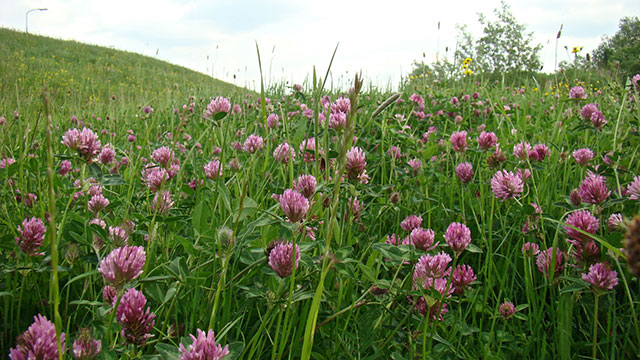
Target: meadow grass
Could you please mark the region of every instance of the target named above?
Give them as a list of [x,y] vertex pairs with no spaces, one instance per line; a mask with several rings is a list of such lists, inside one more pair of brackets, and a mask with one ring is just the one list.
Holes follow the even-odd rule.
[[[135,54],[0,30],[2,57],[0,178],[1,210],[0,350],[6,355],[37,314],[45,315],[66,338],[67,357],[82,328],[89,328],[102,347],[100,358],[187,358],[178,345],[188,348],[197,329],[214,330],[216,343],[229,346],[226,359],[371,359],[634,358],[640,354],[638,319],[639,283],[626,267],[639,261],[622,252],[625,222],[638,213],[640,183],[632,185],[640,173],[638,128],[640,124],[639,95],[630,83],[621,84],[601,73],[580,72],[498,79],[463,75],[455,81],[407,80],[397,94],[354,82],[354,88],[343,93],[325,88],[327,76],[315,75],[307,88],[278,85],[262,89],[260,95],[219,82],[204,75]],[[124,281],[116,284],[103,271],[108,256],[127,244],[145,252],[144,262],[126,263],[141,270],[115,274]],[[607,291],[582,278],[596,262],[617,272],[618,284]],[[24,248],[38,236],[24,234],[24,219],[42,219],[48,238],[29,255]],[[454,221],[469,228],[471,242],[459,251],[445,235]],[[589,171],[603,176],[607,187],[600,201],[589,200],[598,186],[587,186],[580,196],[570,194],[589,179]],[[142,293],[147,304],[130,311],[137,316],[125,321],[117,313],[129,305],[131,288]],[[551,248],[548,275],[538,269],[542,256],[522,254],[524,243],[536,244],[541,252]],[[285,197],[287,188],[302,192],[300,175],[312,175],[317,183],[306,197]],[[586,104],[596,104],[608,123],[597,127],[580,113]],[[461,264],[472,267],[476,279],[459,288],[454,275]],[[413,214],[422,218],[418,227],[434,231],[431,242],[410,231],[416,226],[402,221]],[[599,220],[595,230],[572,220],[578,210],[586,210]],[[595,156],[582,166],[573,158],[574,150],[589,147]],[[274,150],[285,142],[291,145],[290,161],[277,161]],[[456,168],[465,161],[474,169],[468,183],[457,177]],[[497,141],[483,150],[477,140],[482,132],[493,132]],[[523,141],[541,151],[518,157],[513,152]],[[569,98],[569,89],[580,84],[585,90],[585,99]],[[438,276],[423,264],[444,260]],[[297,266],[292,266],[295,250],[281,251],[280,242],[300,251]],[[502,184],[492,180],[501,169],[512,173]],[[624,223],[608,228],[608,219],[619,213]],[[92,129],[74,140],[69,129]],[[109,201],[105,208],[96,211],[99,194]],[[505,302],[513,303],[515,314],[499,310]],[[147,307],[153,315],[153,325],[141,315]],[[60,174],[64,161],[70,161],[71,172]],[[103,151],[108,143],[114,158]],[[132,321],[145,325],[132,330]],[[359,158],[354,146],[367,157]]]

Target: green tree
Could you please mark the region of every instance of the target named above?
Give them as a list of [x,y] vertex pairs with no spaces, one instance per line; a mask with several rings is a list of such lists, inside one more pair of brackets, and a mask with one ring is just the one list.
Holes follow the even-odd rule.
[[523,71],[536,71],[540,69],[541,65],[539,54],[542,48],[541,44],[533,45],[533,33],[525,33],[526,26],[517,22],[508,5],[502,0],[500,8],[493,11],[498,21],[489,21],[483,14],[479,14],[479,21],[484,27],[484,35],[477,41],[476,50],[477,62],[480,63],[485,71],[496,72]]
[[632,76],[640,72],[640,21],[638,17],[625,17],[620,20],[619,29],[612,37],[604,36],[601,44],[593,52],[594,61],[602,68],[610,69],[615,67],[619,69],[623,76]]

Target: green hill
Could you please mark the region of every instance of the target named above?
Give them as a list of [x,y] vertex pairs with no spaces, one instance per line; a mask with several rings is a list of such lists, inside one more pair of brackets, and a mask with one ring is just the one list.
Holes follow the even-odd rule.
[[189,101],[189,97],[204,98],[220,95],[230,96],[249,91],[197,72],[143,55],[71,41],[66,41],[0,28],[0,73],[2,77],[0,84],[0,115],[6,116],[16,110],[23,114],[29,111],[30,104],[40,101],[40,95],[43,88],[48,87],[59,115],[66,113],[65,109],[73,108],[77,111],[79,105],[83,110],[99,113],[103,106],[108,106],[112,112],[114,107],[123,106],[129,107],[150,105],[156,107],[178,106]]

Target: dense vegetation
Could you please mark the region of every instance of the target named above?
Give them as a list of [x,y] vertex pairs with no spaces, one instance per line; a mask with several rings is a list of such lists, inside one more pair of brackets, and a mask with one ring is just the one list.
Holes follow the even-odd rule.
[[[543,78],[525,77],[494,81],[467,72],[451,80],[409,79],[399,94],[364,91],[358,78],[346,94],[330,92],[318,80],[307,87],[277,88],[257,97],[180,68],[110,50],[68,43],[2,30],[1,46],[9,48],[0,61],[3,78],[0,107],[0,194],[3,200],[0,212],[0,350],[14,359],[27,358],[29,350],[48,360],[57,356],[56,330],[69,358],[75,349],[89,359],[101,348],[98,358],[292,358],[343,359],[486,358],[633,358],[640,354],[638,319],[640,244],[638,211],[640,202],[640,100],[638,83],[619,83],[605,75],[583,72]],[[69,47],[69,56],[57,55],[55,62],[27,43],[52,50]],[[52,72],[56,67],[67,69],[68,75]]]

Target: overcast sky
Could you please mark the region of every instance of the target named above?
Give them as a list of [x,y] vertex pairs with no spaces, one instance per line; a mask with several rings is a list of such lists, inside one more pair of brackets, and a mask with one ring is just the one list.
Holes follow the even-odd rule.
[[[314,65],[323,76],[335,47],[339,43],[332,70],[334,85],[344,87],[359,69],[372,84],[396,87],[401,77],[410,71],[413,60],[433,61],[437,55],[444,56],[446,47],[455,48],[456,26],[466,24],[477,39],[482,32],[477,13],[483,13],[492,19],[492,10],[500,6],[499,0],[415,1],[398,0],[368,1],[335,0],[315,1],[293,0],[212,0],[159,0],[149,1],[127,0],[0,0],[0,26],[25,31],[25,13],[28,9],[46,7],[48,11],[29,13],[29,32],[64,39],[71,39],[149,55],[205,73],[226,81],[251,88],[259,88],[259,76],[255,42],[259,43],[265,80],[275,82],[303,83],[311,74]],[[524,0],[508,2],[516,19],[534,33],[536,41],[544,46],[541,54],[547,71],[554,71],[555,38],[560,25],[564,25],[559,45],[558,61],[570,59],[563,47],[584,46],[583,53],[590,52],[600,43],[602,35],[614,35],[621,17],[640,15],[640,0]]]

